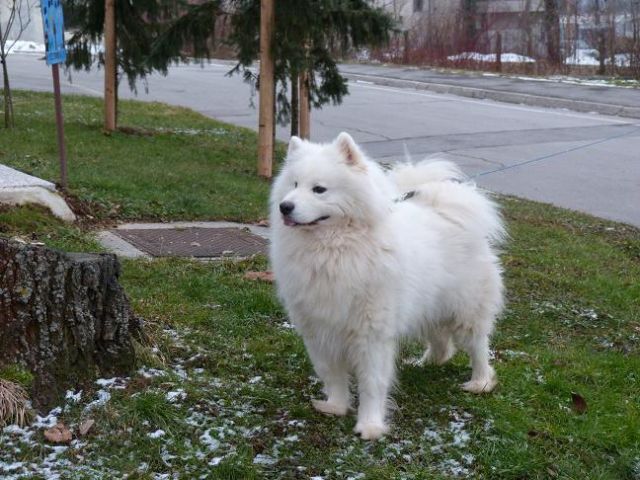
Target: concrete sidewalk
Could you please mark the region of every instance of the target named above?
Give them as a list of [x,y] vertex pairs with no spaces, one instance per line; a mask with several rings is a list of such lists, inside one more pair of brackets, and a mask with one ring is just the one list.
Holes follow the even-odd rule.
[[68,206],[65,201],[57,192],[54,184],[45,180],[32,176],[11,168],[4,165],[0,164],[0,203],[15,205],[21,205],[31,203],[43,205],[51,210],[54,215],[66,221],[75,221],[75,216]]
[[340,64],[340,72],[353,81],[369,82],[381,85],[402,88],[413,88],[473,98],[551,108],[562,108],[582,112],[593,112],[630,118],[640,118],[640,89],[605,85],[568,83],[540,77],[509,76],[474,72],[449,72],[441,70],[402,66],[359,64]]

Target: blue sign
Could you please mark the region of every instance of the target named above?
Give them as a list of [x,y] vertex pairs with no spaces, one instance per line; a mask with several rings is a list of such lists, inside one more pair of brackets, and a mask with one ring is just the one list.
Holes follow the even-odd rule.
[[46,51],[46,60],[47,66],[64,62],[66,58],[66,53],[64,41],[64,31],[63,10],[60,0],[40,0],[44,31]]

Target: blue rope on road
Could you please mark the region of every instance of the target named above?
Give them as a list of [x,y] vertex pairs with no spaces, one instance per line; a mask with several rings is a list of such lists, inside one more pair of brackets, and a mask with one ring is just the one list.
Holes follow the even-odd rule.
[[640,126],[636,126],[636,128],[624,133],[615,135],[586,144],[545,155],[511,165],[502,167],[496,169],[483,172],[470,176],[469,181],[479,177],[484,176],[518,167],[548,159],[553,157],[586,148],[609,141],[629,135],[636,132],[640,132]]

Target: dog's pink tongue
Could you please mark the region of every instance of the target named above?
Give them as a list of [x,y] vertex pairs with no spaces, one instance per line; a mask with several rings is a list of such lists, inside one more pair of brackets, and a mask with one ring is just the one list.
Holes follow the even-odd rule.
[[284,218],[283,216],[284,224],[287,226],[293,226],[297,225],[297,223],[289,217],[285,216]]

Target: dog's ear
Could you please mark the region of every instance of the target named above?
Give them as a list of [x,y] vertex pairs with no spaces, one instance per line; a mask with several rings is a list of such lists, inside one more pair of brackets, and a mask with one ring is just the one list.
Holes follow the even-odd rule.
[[296,136],[292,136],[289,141],[288,148],[287,157],[289,157],[297,151],[303,146],[304,142],[302,139]]
[[341,132],[336,139],[335,143],[347,164],[351,166],[362,165],[362,160],[363,156],[362,153],[351,136],[345,132]]

